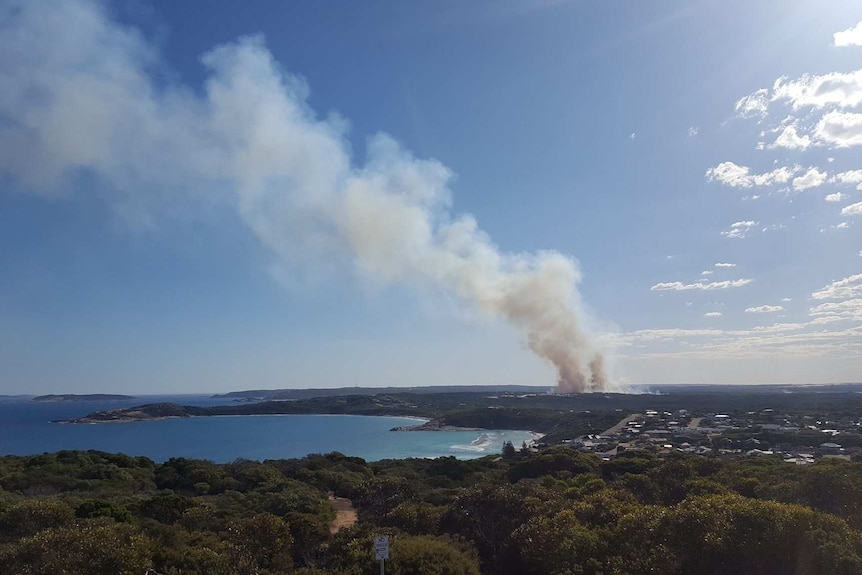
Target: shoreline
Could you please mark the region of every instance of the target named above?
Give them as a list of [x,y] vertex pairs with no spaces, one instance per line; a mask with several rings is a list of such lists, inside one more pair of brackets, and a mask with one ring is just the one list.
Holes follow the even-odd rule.
[[[347,414],[327,413],[308,413],[302,414],[282,413],[261,413],[259,414],[226,414],[204,415],[170,415],[147,417],[131,417],[111,419],[91,419],[87,416],[65,420],[49,420],[52,424],[75,425],[87,425],[146,422],[173,419],[223,418],[268,417],[294,417],[299,416],[322,417],[367,417],[400,419],[420,422],[420,426],[432,420],[416,416]],[[467,427],[460,430],[472,430]]]
[[51,424],[75,425],[123,424],[176,419],[225,418],[268,417],[346,417],[369,418],[387,418],[420,422],[415,425],[404,425],[391,428],[389,432],[484,432],[488,431],[499,432],[511,431],[528,433],[530,437],[528,445],[536,444],[545,434],[525,429],[494,429],[478,427],[465,427],[442,424],[439,420],[413,416],[382,415],[342,414],[322,413],[318,414],[229,414],[207,415],[171,415],[141,418],[125,418],[85,421],[86,417],[69,420],[51,420]]

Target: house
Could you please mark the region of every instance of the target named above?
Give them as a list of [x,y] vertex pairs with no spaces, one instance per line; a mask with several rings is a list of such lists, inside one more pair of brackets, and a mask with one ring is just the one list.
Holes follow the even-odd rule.
[[840,444],[829,442],[825,442],[820,444],[819,451],[822,455],[839,455],[844,453],[844,449]]

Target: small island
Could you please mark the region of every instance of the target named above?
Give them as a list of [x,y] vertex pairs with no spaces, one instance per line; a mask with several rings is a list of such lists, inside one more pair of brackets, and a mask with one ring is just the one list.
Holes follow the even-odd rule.
[[38,402],[89,402],[106,401],[129,400],[136,399],[136,397],[127,395],[117,394],[50,394],[34,397],[31,401]]

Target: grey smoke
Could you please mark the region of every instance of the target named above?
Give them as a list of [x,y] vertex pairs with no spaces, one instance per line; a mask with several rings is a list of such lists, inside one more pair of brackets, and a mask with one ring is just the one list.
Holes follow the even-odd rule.
[[231,205],[285,269],[314,266],[320,261],[347,260],[361,275],[378,283],[428,284],[455,294],[469,307],[502,318],[524,335],[531,351],[557,367],[560,391],[575,392],[605,389],[608,384],[601,353],[583,325],[582,307],[576,287],[581,276],[576,260],[553,251],[525,254],[502,254],[470,215],[451,215],[449,182],[453,173],[438,161],[417,159],[386,134],[369,138],[366,163],[357,165],[345,136],[346,122],[337,116],[319,119],[307,104],[308,88],[303,80],[280,69],[259,36],[249,36],[211,50],[201,60],[209,74],[202,93],[182,85],[160,85],[151,76],[159,57],[137,32],[112,22],[99,3],[82,0],[6,0],[0,4],[0,172],[14,179],[23,190],[39,194],[59,194],[71,177],[84,172],[98,179],[112,207],[131,225],[146,227],[163,216],[188,215],[208,204]]

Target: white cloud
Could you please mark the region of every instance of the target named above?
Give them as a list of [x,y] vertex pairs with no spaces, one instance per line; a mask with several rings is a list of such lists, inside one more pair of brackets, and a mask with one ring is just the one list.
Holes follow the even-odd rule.
[[828,202],[839,202],[848,197],[850,197],[846,194],[842,194],[840,191],[835,193],[829,194],[824,198]]
[[809,313],[813,315],[828,313],[833,313],[839,311],[845,311],[849,309],[855,309],[862,306],[862,299],[852,299],[839,302],[831,302],[820,304],[809,309]]
[[[751,329],[750,332],[761,333],[782,333],[790,331],[796,331],[805,327],[805,325],[800,323],[777,323],[767,326],[758,326]],[[745,330],[740,330],[741,335],[745,333]]]
[[858,202],[845,207],[842,209],[841,214],[843,216],[853,216],[862,215],[862,202]]
[[773,143],[768,146],[771,148],[783,148],[801,150],[805,150],[811,146],[812,142],[810,136],[806,134],[801,136],[798,133],[795,125],[790,125],[785,127]]
[[704,317],[711,318],[721,317],[723,315],[722,312],[708,312],[704,314]]
[[701,272],[701,275],[706,276],[711,275],[715,272],[712,270],[705,270]]
[[844,357],[862,347],[862,329],[856,327],[842,330],[826,331],[818,328],[816,320],[808,323],[778,323],[744,330],[700,329],[659,329],[631,332],[618,337],[619,342],[624,345],[654,346],[665,347],[669,344],[685,346],[682,350],[659,351],[647,354],[641,351],[640,356],[671,358],[688,357],[709,358],[741,358],[798,357],[802,356],[817,357],[831,356]]
[[708,169],[705,175],[709,181],[717,180],[726,185],[737,187],[751,187],[750,167],[740,166],[732,162],[723,162],[716,166]]
[[820,75],[806,74],[795,80],[788,81],[786,77],[778,78],[773,87],[771,101],[786,101],[796,110],[805,107],[821,108],[826,107],[854,107],[862,103],[862,69],[846,73],[837,72]]
[[828,178],[828,173],[819,171],[816,167],[811,167],[804,175],[794,178],[792,184],[793,189],[797,191],[801,191],[822,185]]
[[835,281],[821,289],[811,294],[811,297],[815,299],[845,299],[857,296],[862,295],[862,274],[857,274]]
[[845,229],[849,228],[851,224],[847,222],[841,222],[835,226],[834,225],[835,229]]
[[718,338],[722,337],[733,338],[741,338],[771,334],[785,334],[803,329],[806,324],[794,323],[782,323],[756,327],[749,330],[725,330],[712,328],[706,329],[687,329],[679,328],[639,330],[618,336],[621,340],[631,342],[640,341],[645,342],[689,338]]
[[696,126],[691,126],[688,130],[688,136],[692,138],[698,135],[699,130]]
[[835,174],[831,179],[831,182],[841,184],[856,185],[858,190],[862,190],[862,170],[852,170]]
[[813,318],[812,323],[819,324],[833,323],[839,321],[862,321],[862,299],[855,298],[837,302],[830,302],[811,307],[808,312]]
[[735,109],[741,117],[747,117],[757,115],[765,116],[768,108],[768,99],[769,91],[763,88],[738,100],[735,105]]
[[750,167],[738,165],[732,162],[723,162],[707,170],[705,176],[710,181],[718,181],[725,185],[733,187],[742,187],[763,186],[775,184],[783,184],[789,182],[793,176],[801,170],[801,166],[785,167],[780,167],[768,172],[760,174],[750,174]]
[[684,284],[681,282],[665,282],[656,284],[651,287],[651,291],[670,291],[702,290],[709,291],[743,286],[752,282],[752,279],[738,279],[736,280],[728,280],[708,283],[701,281],[689,284]]
[[855,26],[833,34],[833,44],[837,47],[858,46],[862,46],[862,20]]
[[725,237],[739,239],[747,237],[753,227],[760,223],[756,221],[741,221],[731,224],[730,229],[721,232],[721,235]]
[[736,267],[736,264],[734,263],[721,262],[719,263],[714,264],[716,268],[731,268]]
[[862,114],[846,112],[831,111],[824,115],[816,125],[814,132],[816,138],[825,143],[840,148],[854,146],[862,144]]
[[782,302],[788,302],[792,301],[792,298],[786,297],[781,299]]
[[735,359],[746,358],[753,359],[810,357],[815,358],[844,358],[862,353],[862,326],[854,326],[843,329],[824,330],[820,316],[807,323],[778,323],[745,330],[702,329],[656,329],[635,331],[617,337],[621,345],[655,348],[655,351],[639,350],[638,358],[673,359],[687,357],[711,360],[729,358]]
[[782,306],[778,305],[763,305],[756,307],[750,307],[745,309],[745,313],[754,313],[758,314],[763,313],[772,313],[785,310]]
[[636,138],[636,132],[635,134],[634,132],[629,135],[630,140],[635,140]]

